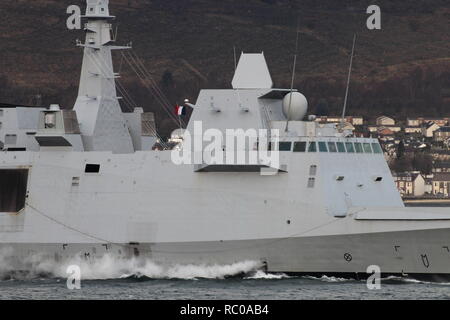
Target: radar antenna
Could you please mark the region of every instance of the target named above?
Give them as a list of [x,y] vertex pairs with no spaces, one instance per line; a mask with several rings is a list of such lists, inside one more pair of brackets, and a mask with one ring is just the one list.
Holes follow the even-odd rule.
[[292,99],[293,88],[294,84],[296,69],[297,55],[298,51],[299,37],[299,19],[297,20],[296,39],[296,44],[294,56],[294,60],[292,74],[290,91],[290,95],[288,111],[286,115],[287,119],[286,123],[285,132],[288,132],[289,121],[290,119],[290,114]]
[[234,70],[236,73],[237,65],[237,61],[236,52],[236,48],[237,47],[233,46],[234,58]]
[[355,32],[353,39],[353,43],[351,55],[350,64],[349,68],[347,81],[346,90],[344,101],[342,116],[340,128],[341,130],[344,128],[345,122],[345,116],[348,98],[349,87],[350,83],[352,68],[354,53],[355,46],[356,42],[356,34]]

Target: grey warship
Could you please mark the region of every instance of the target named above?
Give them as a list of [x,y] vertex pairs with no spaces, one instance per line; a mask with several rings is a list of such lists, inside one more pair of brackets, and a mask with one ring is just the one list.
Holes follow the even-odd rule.
[[[305,98],[296,90],[274,88],[263,53],[242,53],[230,89],[201,90],[195,103],[189,105],[194,110],[184,133],[196,139],[195,123],[201,123],[203,130],[216,129],[226,134],[227,129],[279,130],[279,140],[270,152],[279,152],[279,165],[212,163],[175,164],[172,150],[151,150],[156,138],[144,133],[146,114],[140,109],[126,113],[121,110],[116,84],[111,51],[130,48],[116,46],[111,36],[113,16],[109,13],[108,0],[87,0],[85,32],[87,40],[76,44],[84,50],[78,97],[72,110],[61,110],[56,104],[46,108],[0,107],[0,146],[0,250],[9,252],[9,258],[15,269],[24,269],[23,262],[32,254],[42,254],[59,260],[74,257],[98,258],[108,254],[124,259],[140,257],[164,264],[231,264],[241,261],[258,261],[269,272],[317,274],[365,274],[369,265],[378,265],[385,274],[450,275],[450,210],[446,208],[405,208],[377,139],[356,137],[338,124],[319,124],[307,115]],[[189,148],[183,139],[177,149]],[[261,144],[247,145],[248,149],[260,148]],[[272,174],[262,174],[264,169],[272,169]]]

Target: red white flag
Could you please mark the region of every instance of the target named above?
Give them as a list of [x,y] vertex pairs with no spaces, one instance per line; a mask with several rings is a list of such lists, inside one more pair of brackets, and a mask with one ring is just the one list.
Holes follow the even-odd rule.
[[186,114],[186,111],[184,106],[180,106],[178,104],[175,108],[175,111],[176,115],[181,116]]

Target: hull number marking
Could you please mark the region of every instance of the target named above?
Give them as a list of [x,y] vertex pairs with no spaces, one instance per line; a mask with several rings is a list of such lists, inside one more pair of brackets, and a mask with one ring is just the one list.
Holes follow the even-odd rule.
[[427,268],[431,265],[430,264],[429,260],[426,254],[422,254],[421,257],[423,263],[426,268]]

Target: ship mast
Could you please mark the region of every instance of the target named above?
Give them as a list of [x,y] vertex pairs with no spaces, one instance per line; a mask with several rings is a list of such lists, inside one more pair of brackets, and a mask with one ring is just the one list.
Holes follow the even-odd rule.
[[355,46],[356,40],[356,33],[355,33],[353,38],[353,42],[351,56],[349,69],[348,74],[346,89],[343,109],[340,129],[343,130],[343,129],[345,125],[345,116],[347,104],[348,95],[350,82],[351,76],[352,68],[354,53]]
[[289,131],[290,111],[291,111],[292,97],[293,90],[295,78],[298,51],[299,37],[299,20],[297,21],[296,38],[296,42],[293,65],[291,82],[290,91],[289,105],[287,114],[287,118],[286,123],[285,132]]
[[134,152],[133,142],[120,106],[117,94],[115,80],[120,75],[113,71],[112,50],[130,49],[130,46],[114,46],[113,31],[110,23],[115,17],[109,14],[109,0],[87,0],[86,14],[82,17],[88,20],[84,27],[86,38],[84,44],[77,40],[77,46],[84,48],[82,68],[78,96],[74,107],[80,124],[80,129],[83,139],[85,150],[90,151],[111,151],[115,153],[130,153]]

